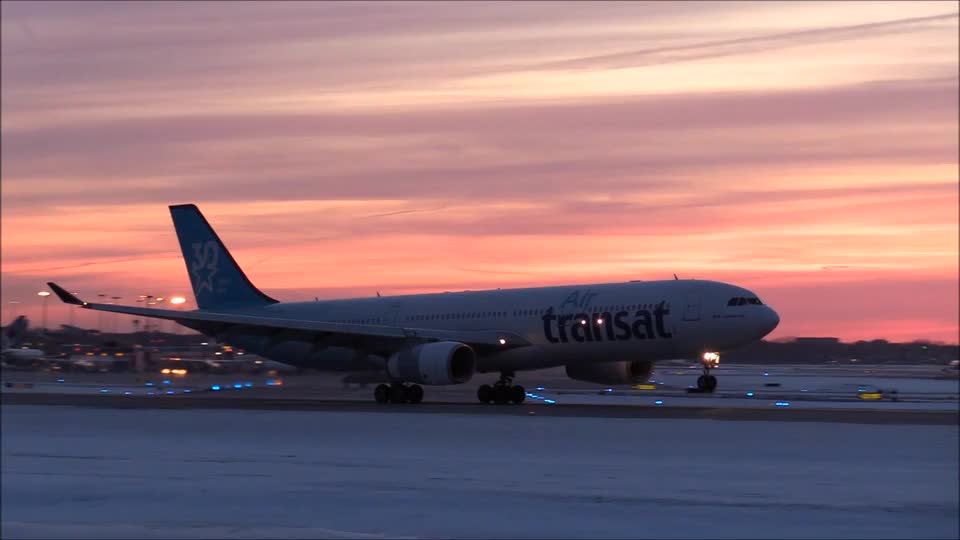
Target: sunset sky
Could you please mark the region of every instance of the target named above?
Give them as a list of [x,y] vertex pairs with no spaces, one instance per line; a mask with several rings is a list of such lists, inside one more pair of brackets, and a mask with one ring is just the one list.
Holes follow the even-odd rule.
[[[86,298],[106,293],[130,304],[138,294],[191,295],[166,205],[196,202],[257,286],[281,300],[648,279],[699,278],[733,282],[755,291],[782,316],[773,338],[801,336],[958,342],[958,12],[957,2],[504,2],[500,3],[2,2],[2,319],[24,312],[39,326],[43,282],[53,279]],[[68,322],[69,309],[51,298],[47,326]],[[96,325],[96,313],[76,314],[76,324]]]

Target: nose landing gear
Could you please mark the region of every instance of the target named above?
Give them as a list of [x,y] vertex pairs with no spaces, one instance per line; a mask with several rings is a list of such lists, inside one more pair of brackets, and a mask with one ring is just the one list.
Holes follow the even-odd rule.
[[714,352],[708,352],[703,355],[702,361],[703,369],[703,374],[697,378],[697,387],[699,391],[710,393],[714,391],[717,386],[717,381],[716,377],[710,374],[710,369],[719,367],[719,354]]
[[511,402],[516,404],[520,404],[525,400],[526,394],[524,387],[517,385],[512,385],[513,374],[509,373],[503,372],[498,380],[493,386],[489,385],[482,385],[478,388],[477,395],[480,402],[487,403],[505,404]]

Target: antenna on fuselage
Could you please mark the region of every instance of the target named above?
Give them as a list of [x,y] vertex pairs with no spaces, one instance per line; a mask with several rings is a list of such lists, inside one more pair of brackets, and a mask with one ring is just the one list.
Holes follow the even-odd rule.
[[377,293],[376,292],[378,298],[382,297],[381,296],[380,292],[378,290]]
[[674,273],[673,275],[676,281],[677,280],[678,280],[677,274]]

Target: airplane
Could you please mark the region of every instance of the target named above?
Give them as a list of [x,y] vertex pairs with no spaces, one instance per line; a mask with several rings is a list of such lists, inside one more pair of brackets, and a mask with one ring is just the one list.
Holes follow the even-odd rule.
[[45,354],[42,350],[21,347],[27,331],[29,323],[25,316],[19,316],[9,325],[3,330],[2,337],[2,349],[0,349],[0,355],[4,362],[30,362],[44,358]]
[[482,403],[523,403],[526,389],[513,383],[516,372],[563,366],[570,378],[606,385],[637,384],[648,380],[658,359],[697,358],[704,364],[697,383],[699,390],[712,393],[718,382],[710,372],[719,360],[718,352],[759,340],[779,325],[779,315],[746,288],[715,281],[689,279],[505,289],[281,303],[254,287],[199,209],[193,203],[168,206],[199,309],[184,311],[85,302],[51,281],[47,284],[63,302],[88,309],[170,320],[214,338],[281,363],[321,370],[383,373],[391,384],[379,384],[373,393],[377,403],[419,403],[425,397],[421,385],[451,385],[469,382],[475,374],[500,373],[496,383],[480,385],[476,396]]

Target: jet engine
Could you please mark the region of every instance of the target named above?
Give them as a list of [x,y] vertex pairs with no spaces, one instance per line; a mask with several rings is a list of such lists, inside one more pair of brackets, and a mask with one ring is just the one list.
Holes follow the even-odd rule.
[[473,349],[463,343],[455,342],[434,342],[413,347],[393,354],[387,361],[387,372],[392,380],[429,385],[447,385],[464,383],[470,380],[475,371],[476,359]]
[[601,384],[638,384],[648,381],[653,371],[653,361],[618,361],[616,362],[592,363],[584,363],[570,364],[566,366],[566,375],[572,379]]

